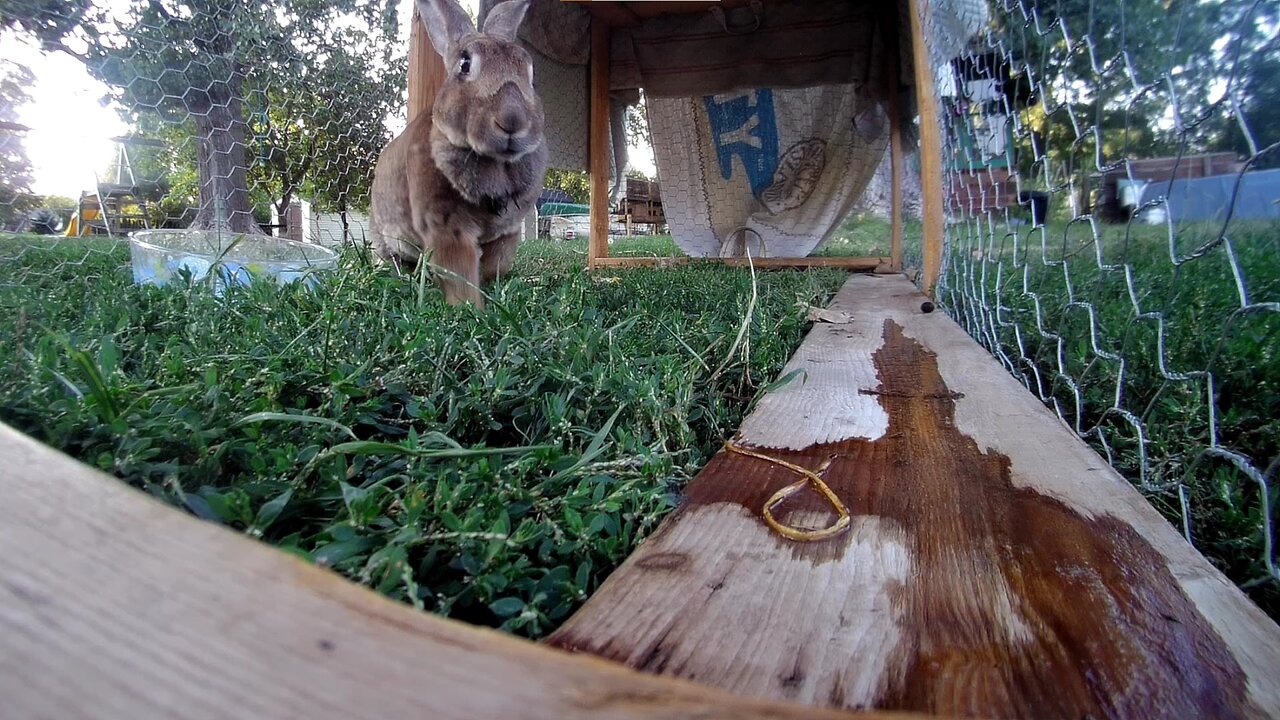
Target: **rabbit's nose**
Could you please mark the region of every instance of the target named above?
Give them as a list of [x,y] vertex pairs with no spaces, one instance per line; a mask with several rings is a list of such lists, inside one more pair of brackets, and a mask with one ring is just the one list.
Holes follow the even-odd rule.
[[509,135],[514,135],[525,129],[525,124],[524,119],[521,114],[513,111],[508,111],[499,115],[495,120],[495,124],[498,128]]

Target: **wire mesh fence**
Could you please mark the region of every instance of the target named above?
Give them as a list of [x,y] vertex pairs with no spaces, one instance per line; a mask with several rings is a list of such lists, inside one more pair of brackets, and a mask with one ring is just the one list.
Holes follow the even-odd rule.
[[1003,0],[992,5],[990,23],[957,54],[934,49],[943,122],[947,241],[939,298],[953,316],[1085,440],[1131,481],[1203,552],[1274,616],[1280,609],[1274,546],[1277,469],[1280,465],[1280,163],[1280,108],[1274,88],[1280,79],[1277,5],[1248,0],[1114,3],[1095,0]]
[[[93,167],[96,183],[65,207],[41,209],[39,198],[20,191],[31,173],[21,146],[27,129],[10,122],[4,132],[9,173],[25,169],[27,177],[5,177],[12,191],[0,199],[0,220],[6,229],[75,236],[101,235],[115,239],[140,228],[200,228],[232,232],[258,231],[283,235],[289,211],[304,198],[318,212],[345,216],[365,206],[373,164],[390,135],[388,121],[403,116],[406,55],[396,3],[355,0],[333,3],[211,1],[192,3],[151,2],[94,4],[73,0],[45,2],[14,1],[0,10],[6,46],[38,46],[46,56],[74,57],[106,90],[109,102],[128,118],[132,131],[116,140],[116,156],[107,167]],[[29,70],[7,61],[4,106],[10,110],[24,102]]]

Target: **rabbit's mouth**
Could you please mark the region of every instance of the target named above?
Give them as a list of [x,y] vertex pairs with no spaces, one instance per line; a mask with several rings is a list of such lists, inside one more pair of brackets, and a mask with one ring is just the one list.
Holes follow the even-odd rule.
[[484,142],[474,148],[481,154],[508,163],[515,162],[521,159],[536,148],[535,138],[496,134],[486,138]]

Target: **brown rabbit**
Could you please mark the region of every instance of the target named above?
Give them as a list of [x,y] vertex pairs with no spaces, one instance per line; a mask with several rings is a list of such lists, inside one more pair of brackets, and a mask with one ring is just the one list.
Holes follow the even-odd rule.
[[371,198],[372,247],[375,259],[412,267],[424,253],[444,271],[436,275],[448,303],[470,302],[483,307],[479,285],[510,269],[514,257],[522,220],[532,209],[540,191],[546,167],[543,107],[532,86],[532,58],[514,39],[530,0],[509,0],[493,7],[480,33],[456,0],[417,0],[419,11],[434,46],[443,58],[448,75],[436,98],[432,112],[420,115],[382,151],[375,169]]

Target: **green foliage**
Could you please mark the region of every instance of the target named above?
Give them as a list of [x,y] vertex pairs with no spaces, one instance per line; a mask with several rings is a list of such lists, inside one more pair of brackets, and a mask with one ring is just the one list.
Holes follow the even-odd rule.
[[547,170],[543,184],[544,188],[561,190],[570,196],[575,203],[589,203],[590,189],[590,183],[588,174],[580,171],[563,170],[551,168]]
[[651,137],[648,123],[646,99],[643,90],[639,90],[639,103],[627,106],[625,118],[627,144],[641,147],[651,146]]
[[401,110],[406,79],[406,58],[388,54],[394,46],[394,22],[389,24],[390,34],[380,35],[376,29],[337,28],[324,49],[299,64],[289,76],[272,76],[267,87],[254,97],[267,100],[251,112],[250,128],[257,146],[257,162],[252,166],[253,180],[272,198],[281,215],[298,192],[315,201],[324,210],[366,209],[375,162],[390,135],[384,121]]
[[[1280,142],[1280,43],[1274,43],[1252,54],[1242,65],[1244,76],[1240,84],[1240,94],[1244,99],[1240,109],[1244,121],[1244,127],[1238,122],[1230,122],[1215,139],[1214,148],[1233,151],[1246,158],[1256,152],[1263,152]],[[1280,167],[1280,152],[1273,148],[1255,162],[1254,167],[1259,169]],[[1249,128],[1247,135],[1243,127]]]
[[[328,4],[287,0],[249,4],[234,0],[203,0],[186,4],[132,0],[121,6],[94,6],[73,0],[0,0],[0,24],[29,34],[81,61],[90,73],[110,86],[112,97],[138,125],[163,138],[169,156],[150,178],[168,183],[159,193],[167,224],[210,226],[224,221],[243,231],[253,230],[251,215],[269,218],[268,202],[283,208],[302,186],[339,209],[362,204],[374,160],[388,136],[383,123],[400,104],[405,62],[397,42],[396,4],[377,0],[345,0]],[[158,126],[182,130],[180,138]],[[193,207],[200,211],[187,218],[184,210]]]
[[[8,227],[23,219],[38,203],[38,199],[30,193],[32,167],[26,151],[21,132],[13,130],[0,130],[0,227]],[[29,101],[27,90],[34,80],[28,68],[8,60],[0,60],[0,122],[17,123],[17,109]]]
[[[824,304],[844,277],[835,271],[762,273],[747,355],[727,356],[751,292],[748,272],[711,268],[629,271],[612,278],[584,273],[585,243],[526,243],[513,276],[492,288],[487,311],[445,306],[434,288],[424,293],[355,257],[315,289],[260,283],[215,297],[204,282],[161,288],[132,285],[124,247],[108,240],[0,239],[0,255],[18,260],[0,265],[0,420],[202,518],[241,530],[417,607],[530,636],[544,635],[565,618],[669,511],[685,482],[737,427],[752,397],[775,376],[808,327],[798,302]],[[672,245],[659,240],[634,243],[647,251]]]
[[[1110,4],[1093,0],[1063,0],[1051,6],[1015,5],[1012,12],[998,13],[996,31],[1006,37],[1021,88],[1033,82],[1036,104],[1020,111],[1022,132],[1015,136],[1014,159],[1026,188],[1045,189],[1065,184],[1071,176],[1083,187],[1085,176],[1128,158],[1150,158],[1228,149],[1247,157],[1280,139],[1276,133],[1280,112],[1274,99],[1280,53],[1273,34],[1280,17],[1276,4],[1241,0],[1142,0]],[[1257,145],[1252,150],[1245,141],[1233,99],[1238,103]],[[1040,13],[1039,24],[1028,24],[1020,9]],[[1260,166],[1280,162],[1273,152]]]
[[52,211],[64,220],[77,209],[77,200],[66,196],[48,195],[39,197],[39,202],[41,207],[46,208]]
[[78,26],[93,5],[90,0],[0,0],[0,28],[11,29],[31,34],[35,38],[46,43],[58,43]]

